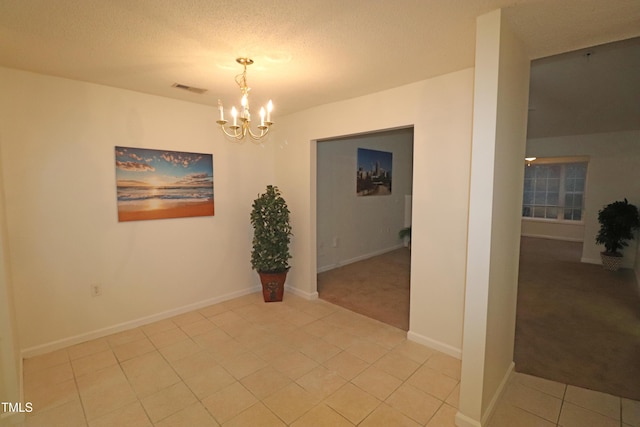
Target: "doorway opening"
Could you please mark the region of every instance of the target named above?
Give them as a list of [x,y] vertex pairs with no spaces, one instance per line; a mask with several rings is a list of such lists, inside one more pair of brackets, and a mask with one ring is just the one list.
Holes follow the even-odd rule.
[[401,230],[411,226],[411,200],[413,180],[413,128],[411,127],[317,141],[317,226],[317,287],[320,298],[353,311],[405,330],[409,328],[410,271],[411,263],[410,240],[398,236]]

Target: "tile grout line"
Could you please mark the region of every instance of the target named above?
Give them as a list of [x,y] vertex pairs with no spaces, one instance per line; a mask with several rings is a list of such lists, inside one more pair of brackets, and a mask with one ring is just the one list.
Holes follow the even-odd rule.
[[73,365],[70,357],[67,351],[67,356],[69,357],[69,361],[73,375],[74,382],[79,401],[82,409],[85,422],[88,427],[89,423],[89,422],[87,414],[83,400],[80,391],[76,374],[74,368],[73,370]]
[[[377,401],[377,405],[362,418],[361,422],[368,418],[374,412],[384,404],[387,405],[386,400],[404,384],[408,384],[409,379],[420,369],[426,367],[433,370],[440,371],[434,367],[426,366],[430,362],[436,353],[431,353],[423,360],[418,365],[407,378],[403,377],[399,378],[394,375],[388,374],[401,382],[384,398],[380,398],[353,382],[361,373],[368,369],[375,368],[377,362],[397,349],[403,342],[407,342],[406,338],[397,342],[391,339],[388,344],[382,345],[383,353],[373,361],[364,360],[360,357],[348,351],[351,346],[344,348],[340,347],[340,353],[352,355],[366,364],[366,369],[349,379],[343,378],[347,381],[341,387],[350,384],[354,387],[374,397]],[[126,380],[128,385],[133,388],[130,375],[124,370],[123,364],[130,360],[135,358],[131,357],[125,360],[120,360],[115,353],[115,349],[121,345],[125,345],[131,342],[135,342],[135,339],[122,343],[117,344],[109,341],[108,337],[104,337],[105,343],[116,364],[118,369]],[[159,346],[151,341],[153,350],[142,354],[137,355],[134,357],[141,357],[146,354],[157,353],[163,361],[171,367],[172,372],[176,375],[178,379],[173,385],[183,383],[193,394],[193,390],[189,387],[178,373],[172,363],[162,351]],[[304,331],[305,327],[314,322],[325,320],[337,311],[320,315],[313,315],[313,321],[305,323],[301,325],[295,325],[294,331]],[[425,392],[439,401],[438,405],[435,411],[426,422],[428,424],[438,412],[446,403],[446,399],[452,395],[455,389],[455,386],[447,395],[444,399],[433,395],[429,392]],[[72,359],[68,359],[74,376],[74,385],[82,404],[84,422],[88,423],[87,413],[81,398],[78,382],[78,377],[73,369]],[[363,341],[376,343],[371,332],[365,332],[354,335]],[[142,403],[142,398],[133,390],[135,394],[135,403],[141,405],[148,421],[151,421],[150,415]],[[238,341],[236,335],[230,337],[245,347],[246,351],[251,354],[268,363],[268,362],[257,354],[254,349],[246,347],[242,342]],[[193,336],[186,334],[184,341],[188,341],[198,346],[206,354],[210,351],[202,347],[195,341]],[[310,409],[291,422],[293,423],[306,414],[315,407],[327,401],[328,397],[325,397],[319,401]],[[146,331],[140,327],[141,336],[140,339],[145,339],[149,340],[153,333]],[[450,373],[441,372],[442,375],[455,381],[457,387],[459,383],[458,379],[448,374]],[[111,411],[107,414],[103,414],[98,418],[117,412],[128,405],[124,405]],[[233,376],[235,381],[244,387],[239,379],[230,373],[224,366],[220,365],[223,370]],[[171,319],[166,319],[171,321],[176,330],[184,331],[182,327]],[[331,344],[322,336],[311,334],[316,339]],[[264,404],[263,399],[258,398],[254,393],[248,390],[256,399],[258,403]],[[326,406],[345,420],[343,415],[338,412],[331,406]],[[319,366],[326,367],[323,362],[316,360],[310,356]],[[267,406],[264,406],[277,418],[283,420]],[[253,327],[261,325],[259,322],[250,322]],[[402,411],[397,411],[404,416],[413,419]],[[202,404],[202,399],[195,396],[198,403]],[[297,384],[297,379],[290,378],[292,383]],[[215,421],[216,419],[207,409],[207,412]],[[296,312],[304,313],[298,308],[294,308]],[[160,422],[174,414],[171,414],[157,422]],[[333,327],[339,327],[332,322],[329,322]],[[164,331],[156,331],[157,335]],[[367,321],[372,320],[363,316]],[[107,368],[103,367],[94,372]],[[234,311],[231,308],[226,311]],[[82,357],[90,357],[90,354]],[[242,413],[250,408],[246,408]],[[241,415],[237,413],[235,416]],[[159,392],[157,391],[151,394]]]
[[558,427],[560,427],[560,420],[564,406],[566,394],[567,394],[568,386],[567,384],[564,384],[564,389],[562,395],[561,403],[559,412],[558,413],[556,425]]
[[[168,364],[171,369],[180,381],[172,385],[174,385],[179,383],[183,383],[187,389],[191,392],[196,399],[198,403],[200,403],[207,412],[215,422],[221,425],[223,424],[218,423],[218,420],[201,401],[203,400],[199,398],[188,384],[186,383],[184,378],[178,373],[173,365],[160,350],[158,346],[149,339],[149,335],[146,336],[151,342],[162,359]],[[170,317],[169,320],[175,325],[177,329],[186,334],[189,340],[199,347],[200,347],[202,351],[208,353],[208,351],[200,346],[200,345],[192,339],[194,338],[190,336],[183,331],[180,325],[176,324]],[[233,377],[233,376],[225,367],[221,365],[216,361],[217,365],[226,372]],[[170,414],[163,418],[157,421],[160,422],[172,416],[177,412]],[[149,419],[153,426],[156,422],[152,422],[149,414],[147,413]],[[146,413],[146,409],[142,403],[142,401],[139,401]],[[236,379],[236,383],[240,381]],[[182,358],[175,361],[182,360]],[[215,323],[210,320],[212,323]],[[145,334],[147,333],[143,331]],[[185,358],[189,356],[185,356]]]
[[[153,425],[153,423],[150,416],[139,397],[136,391],[134,390],[129,378],[125,370],[123,369],[122,364],[125,361],[120,361],[114,351],[114,347],[107,338],[107,342],[111,349],[118,364],[120,370],[124,376],[127,381],[127,383],[134,393],[136,397],[136,401],[140,406],[144,412],[149,422]],[[146,340],[148,337],[144,331],[140,328],[141,332],[145,337]],[[123,408],[117,408],[109,413],[114,413]],[[130,342],[124,343],[126,344]],[[87,422],[88,425],[88,419]]]
[[620,396],[619,401],[619,407],[620,423],[620,427],[624,427],[623,412],[622,403],[622,399]]

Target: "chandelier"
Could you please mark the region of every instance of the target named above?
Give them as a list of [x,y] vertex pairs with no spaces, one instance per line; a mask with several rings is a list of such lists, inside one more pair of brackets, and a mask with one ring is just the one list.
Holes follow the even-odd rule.
[[250,89],[247,85],[247,80],[246,76],[247,66],[253,64],[253,60],[249,58],[237,58],[236,61],[244,67],[243,72],[235,77],[236,82],[240,88],[242,94],[240,111],[236,110],[235,106],[231,108],[232,124],[227,126],[228,121],[224,117],[224,109],[221,101],[218,99],[218,103],[220,118],[216,121],[220,126],[221,130],[229,137],[238,140],[244,139],[247,135],[255,141],[259,140],[267,135],[272,124],[271,117],[271,113],[273,105],[270,99],[266,108],[261,107],[260,112],[260,124],[255,131],[251,129],[251,116],[248,97]]

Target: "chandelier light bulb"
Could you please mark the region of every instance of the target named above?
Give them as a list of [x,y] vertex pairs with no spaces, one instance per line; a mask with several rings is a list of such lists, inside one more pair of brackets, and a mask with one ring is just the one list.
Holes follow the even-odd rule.
[[271,123],[271,112],[273,109],[273,104],[271,100],[269,100],[267,106],[267,114],[266,118],[267,122]]
[[237,125],[237,111],[234,105],[231,110],[231,114],[233,118],[233,126],[236,127]]
[[220,115],[220,120],[218,121],[224,121],[224,109],[221,100],[218,100],[219,111]]

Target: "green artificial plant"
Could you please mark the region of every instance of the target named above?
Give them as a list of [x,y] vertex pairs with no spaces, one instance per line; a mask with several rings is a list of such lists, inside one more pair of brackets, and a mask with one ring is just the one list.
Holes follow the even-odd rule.
[[618,251],[629,245],[626,240],[632,240],[634,237],[633,231],[640,228],[640,217],[638,209],[635,205],[629,203],[625,197],[624,201],[617,201],[609,204],[599,211],[598,218],[601,227],[596,237],[596,243],[601,244],[605,246],[605,254],[612,256],[622,256]]
[[410,241],[411,239],[411,226],[403,228],[399,231],[398,235],[400,239],[404,239],[406,236]]
[[250,217],[254,232],[251,259],[252,268],[259,272],[276,273],[287,271],[290,267],[288,262],[291,257],[289,250],[290,236],[292,236],[292,230],[289,220],[289,209],[277,186],[268,185],[265,193],[261,194],[254,200]]

